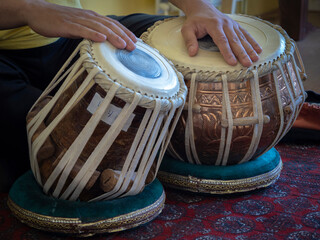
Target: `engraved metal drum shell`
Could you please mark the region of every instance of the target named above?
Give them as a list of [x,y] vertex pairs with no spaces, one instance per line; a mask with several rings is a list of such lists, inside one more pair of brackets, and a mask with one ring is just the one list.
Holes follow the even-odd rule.
[[[299,96],[303,96],[303,90],[299,86],[297,78],[290,61],[287,65],[283,65],[284,72],[287,80],[291,75],[293,84],[289,83],[289,90],[279,69],[275,74],[278,79],[274,79],[274,74],[270,73],[259,78],[259,85],[261,96],[261,100],[265,121],[261,138],[257,149],[251,158],[256,158],[274,145],[280,126],[281,121],[278,104],[278,99],[276,91],[275,84],[279,84],[281,104],[284,109],[284,124],[281,135],[285,134],[285,130],[289,129],[293,123],[293,116],[300,106],[291,101],[289,92]],[[197,85],[193,109],[193,127],[194,139],[198,156],[202,164],[215,165],[219,165],[222,163],[217,163],[217,159],[221,142],[221,125],[222,103],[222,83],[214,82],[197,82]],[[251,93],[251,87],[249,81],[228,82],[229,96],[231,104],[233,120],[253,116],[253,105]],[[250,160],[251,159],[243,159],[249,148],[253,135],[254,124],[246,124],[242,126],[234,126],[233,129],[229,156],[226,165],[231,165]],[[185,145],[181,139],[185,139],[185,130],[188,111],[185,107],[171,139],[171,150],[173,150],[179,155],[181,159],[187,159]],[[190,86],[190,79],[184,79],[189,89]]]

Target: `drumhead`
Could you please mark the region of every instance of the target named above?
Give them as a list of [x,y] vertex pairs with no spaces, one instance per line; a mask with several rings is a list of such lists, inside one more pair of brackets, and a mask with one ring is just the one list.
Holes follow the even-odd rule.
[[[150,31],[146,42],[156,49],[176,65],[187,68],[194,69],[197,71],[225,72],[239,70],[245,68],[239,63],[235,66],[231,66],[226,63],[218,49],[210,39],[206,38],[199,40],[199,51],[197,55],[193,57],[189,57],[181,32],[181,28],[185,18],[183,17],[177,17],[163,22]],[[228,15],[233,19],[238,22],[241,26],[249,32],[262,47],[263,51],[260,55],[259,61],[254,63],[252,67],[258,66],[276,60],[280,55],[284,53],[286,46],[286,42],[284,36],[278,31],[271,26],[255,18],[237,15]]]
[[177,74],[170,63],[156,50],[139,40],[137,41],[135,50],[131,52],[113,47],[109,42],[97,43],[93,43],[91,47],[91,53],[92,57],[98,66],[113,80],[125,87],[141,94],[150,96],[167,98],[176,95],[179,91],[180,85]]

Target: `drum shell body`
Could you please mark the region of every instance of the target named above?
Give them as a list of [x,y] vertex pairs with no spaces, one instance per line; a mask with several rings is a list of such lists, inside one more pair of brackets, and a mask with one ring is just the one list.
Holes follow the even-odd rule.
[[[117,49],[107,42],[99,43],[84,40],[77,48],[41,95],[29,112],[27,118],[27,126],[31,168],[38,183],[42,186],[45,193],[64,200],[98,201],[139,194],[145,186],[154,180],[174,128],[181,113],[187,93],[187,89],[184,83],[182,75],[174,68],[173,64],[162,56],[154,49],[139,40],[135,51],[130,52]],[[157,71],[149,70],[153,65]]]
[[[254,124],[249,122],[239,126],[233,126],[232,133],[232,137],[229,155],[225,165],[231,165],[250,160],[259,156],[274,146],[292,125],[295,113],[299,110],[301,104],[297,105],[295,101],[301,102],[303,91],[299,86],[297,76],[293,69],[291,60],[289,63],[283,65],[285,79],[279,69],[274,74],[271,72],[263,76],[259,77],[259,89],[264,117],[263,130],[258,146],[254,154],[248,159],[243,159],[247,153],[253,138]],[[222,82],[216,82],[198,81],[196,84],[196,93],[193,102],[193,128],[194,140],[197,154],[201,164],[215,165],[219,165],[222,163],[217,161],[221,143],[222,103],[223,99],[222,86]],[[238,81],[228,82],[228,88],[233,120],[253,117],[253,105],[256,104],[252,99],[251,90],[250,80],[240,80]],[[180,159],[187,159],[185,144],[180,140],[185,138],[185,132],[188,115],[188,109],[185,107],[171,139],[170,153],[174,156]],[[281,121],[279,109],[279,99],[281,105],[284,110],[283,121],[283,125],[280,130]],[[185,77],[186,84],[190,89],[190,74]],[[286,84],[287,79],[292,76],[292,83]],[[294,103],[290,97],[290,94],[296,95]],[[280,96],[277,97],[276,84],[279,89]],[[190,100],[188,95],[186,106]],[[279,130],[283,132],[278,136]]]
[[[55,152],[53,156],[39,163],[42,180],[42,183],[46,181],[56,166],[63,155],[75,140],[87,123],[92,115],[88,110],[88,106],[96,94],[104,98],[107,92],[96,83],[91,88],[62,120],[52,132],[50,137],[55,146]],[[104,169],[111,169],[120,171],[123,166],[138,129],[144,113],[145,109],[138,107],[134,112],[135,116],[129,128],[125,131],[121,131],[96,170],[95,179],[100,176]],[[104,135],[109,130],[110,125],[101,120],[90,138],[78,159],[75,166],[68,177],[69,184],[76,175],[100,141]],[[70,99],[74,94],[85,78],[87,74],[83,73],[76,81],[72,83],[56,103],[44,124],[49,125],[63,109]],[[93,178],[91,182],[95,182],[94,186],[88,184],[86,188],[78,198],[84,202],[103,193],[99,186],[100,182]],[[112,100],[111,104],[122,109],[126,103],[122,100],[116,97]],[[152,182],[155,172],[155,167],[150,173],[147,183]]]

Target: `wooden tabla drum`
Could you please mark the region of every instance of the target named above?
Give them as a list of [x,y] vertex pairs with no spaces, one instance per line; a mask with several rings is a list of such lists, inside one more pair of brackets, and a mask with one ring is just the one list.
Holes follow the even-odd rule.
[[[187,92],[187,88],[180,73],[176,71],[172,64],[156,50],[139,40],[134,51],[130,52],[114,48],[109,42],[95,43],[84,39],[28,113],[27,126],[31,166],[34,177],[47,196],[61,201],[69,200],[74,202],[74,206],[82,202],[96,202],[113,199],[112,208],[102,210],[101,203],[97,203],[98,208],[94,210],[94,204],[91,211],[98,211],[94,217],[94,223],[99,214],[101,219],[101,211],[107,212],[108,220],[114,224],[110,227],[100,223],[96,224],[84,222],[76,223],[70,228],[58,229],[51,225],[58,219],[50,219],[48,228],[57,231],[72,233],[80,229],[87,233],[121,230],[141,224],[152,219],[161,212],[164,202],[163,189],[152,185],[169,141],[184,105]],[[162,190],[160,194],[143,193],[146,184]],[[109,219],[111,213],[128,209],[132,205],[132,212],[121,213],[114,219]],[[140,194],[145,194],[141,208],[135,204],[142,200]],[[72,220],[65,220],[65,216],[60,216],[67,222]],[[41,229],[45,228],[40,221]],[[11,196],[17,196],[15,191]],[[138,196],[136,200],[133,196]]]
[[[303,65],[295,44],[280,27],[254,17],[231,15],[230,17],[236,21],[253,36],[263,49],[259,61],[248,68],[241,65],[231,66],[225,62],[217,47],[209,36],[199,39],[199,53],[193,57],[189,57],[181,32],[184,17],[174,18],[158,22],[140,37],[148,44],[155,48],[173,62],[178,70],[182,73],[189,90],[186,105],[173,135],[169,149],[170,155],[175,159],[195,165],[203,165],[215,167],[240,165],[258,158],[274,147],[277,143],[289,130],[296,118],[305,99],[305,95],[301,78],[305,77]],[[235,183],[235,189],[231,190],[220,182],[216,184],[215,179],[207,179],[200,174],[198,178],[181,180],[176,175],[174,183],[186,181],[182,185],[195,184],[196,188],[202,188],[199,178],[207,180],[213,181],[199,191],[210,192],[225,192],[240,191]],[[274,174],[280,174],[279,170],[270,177],[274,183]],[[171,176],[161,177],[166,182]],[[263,186],[267,185],[264,178]],[[276,167],[280,169],[280,162]],[[187,176],[193,175],[186,172]]]

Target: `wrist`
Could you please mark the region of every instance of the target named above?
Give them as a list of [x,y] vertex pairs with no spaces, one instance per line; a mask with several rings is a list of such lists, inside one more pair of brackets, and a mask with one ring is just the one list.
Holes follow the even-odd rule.
[[25,25],[29,25],[32,20],[38,15],[45,10],[41,9],[42,8],[51,3],[49,3],[44,0],[21,0],[22,4],[22,8],[20,8],[20,13],[25,24]]
[[26,22],[24,16],[26,15],[22,12],[25,10],[27,0],[9,0],[11,1],[5,0],[1,0],[0,3],[0,29],[7,29],[14,28],[26,25]]
[[20,13],[21,15],[25,25],[29,25],[29,19],[33,16],[35,9],[34,9],[37,4],[38,1],[36,0],[21,0],[22,4],[21,9],[20,7],[21,11]]
[[171,4],[172,3],[183,11],[186,16],[188,17],[188,16],[200,13],[210,10],[211,11],[216,11],[216,9],[209,1],[205,0],[170,0]]

